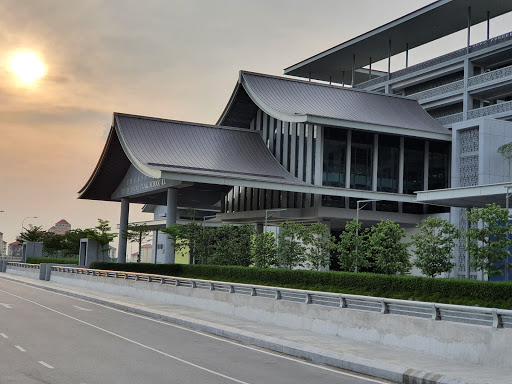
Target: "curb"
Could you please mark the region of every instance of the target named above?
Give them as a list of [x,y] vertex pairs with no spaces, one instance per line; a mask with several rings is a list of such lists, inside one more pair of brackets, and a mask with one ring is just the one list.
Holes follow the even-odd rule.
[[225,338],[247,344],[311,361],[318,364],[323,364],[342,369],[399,383],[410,384],[478,384],[457,378],[417,369],[349,355],[327,351],[322,349],[256,333],[177,315],[172,316],[156,310],[148,310],[143,307],[116,301],[103,299],[96,297],[47,286],[43,284],[29,282],[5,276],[1,274],[0,278],[39,288],[92,302],[171,323]]

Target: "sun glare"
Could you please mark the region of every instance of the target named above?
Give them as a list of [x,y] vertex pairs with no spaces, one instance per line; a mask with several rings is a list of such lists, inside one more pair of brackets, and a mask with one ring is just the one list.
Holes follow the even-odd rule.
[[18,78],[24,83],[28,84],[32,83],[36,80],[41,77],[45,74],[45,66],[35,54],[30,52],[22,52],[14,55],[10,62],[11,66],[11,69]]

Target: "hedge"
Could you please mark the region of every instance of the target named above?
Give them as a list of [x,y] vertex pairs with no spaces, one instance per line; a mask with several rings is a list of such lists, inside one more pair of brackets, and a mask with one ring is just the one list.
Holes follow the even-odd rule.
[[512,282],[489,282],[460,279],[431,278],[410,276],[393,276],[365,273],[354,273],[330,271],[329,272],[302,270],[272,269],[261,269],[250,267],[198,265],[172,264],[116,263],[101,263],[92,263],[91,268],[164,275],[211,280],[223,281],[311,290],[403,299],[455,304],[512,309]]
[[78,259],[76,258],[61,258],[41,257],[28,257],[27,259],[27,263],[34,264],[46,263],[65,264],[78,264]]

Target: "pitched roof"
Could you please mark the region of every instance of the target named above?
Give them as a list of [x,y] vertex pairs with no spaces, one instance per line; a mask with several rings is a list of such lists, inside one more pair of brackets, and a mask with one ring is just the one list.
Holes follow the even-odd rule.
[[[219,124],[247,127],[254,115],[254,104],[274,118],[285,121],[329,125],[429,138],[450,141],[451,132],[434,120],[420,105],[417,101],[397,96],[287,78],[241,71],[239,81],[228,106],[219,120]],[[248,104],[248,98],[254,103],[253,107]]]
[[55,224],[65,224],[69,225],[70,223],[65,220],[66,219],[62,219]]

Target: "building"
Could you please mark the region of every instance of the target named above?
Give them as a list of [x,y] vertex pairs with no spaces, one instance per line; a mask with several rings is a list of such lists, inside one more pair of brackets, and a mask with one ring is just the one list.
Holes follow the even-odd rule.
[[48,229],[48,232],[51,232],[58,235],[64,235],[71,229],[71,225],[64,219],[62,219],[56,223],[55,224],[55,225]]
[[[178,208],[219,210],[217,220],[232,223],[254,223],[261,231],[263,223],[290,220],[305,222],[323,221],[336,233],[359,212],[360,219],[368,226],[386,218],[399,223],[411,234],[416,224],[429,215],[439,215],[466,229],[465,210],[491,202],[505,206],[511,181],[506,162],[497,152],[499,146],[512,140],[512,33],[490,38],[490,25],[493,18],[512,11],[512,3],[498,0],[440,0],[396,20],[286,68],[284,77],[241,71],[231,98],[215,126],[120,114],[115,113],[110,134],[102,156],[91,178],[80,192],[80,198],[121,202],[121,232],[126,227],[130,201],[164,207],[166,225],[176,223]],[[450,53],[409,67],[409,50],[467,28],[467,45]],[[450,276],[481,279],[485,277],[469,268],[467,251],[460,245],[455,260],[457,266]],[[482,22],[487,22],[487,39],[471,45],[471,27]],[[397,54],[405,54],[404,68],[391,72],[391,61]],[[170,243],[166,243],[163,261],[174,262],[174,253]],[[372,64],[387,59],[388,72],[372,70]],[[126,255],[126,243],[120,239],[119,261]]]
[[8,248],[8,256],[12,258],[21,258],[22,254],[22,243],[18,241],[14,241],[16,242],[9,243]]
[[3,234],[4,233],[0,232],[0,257],[5,256],[6,254],[6,243],[7,242],[3,241]]
[[[141,258],[140,262],[143,263],[151,263],[152,259],[152,245],[150,244],[143,244],[141,248]],[[139,253],[138,251],[133,253],[130,256],[129,262],[137,262]]]

